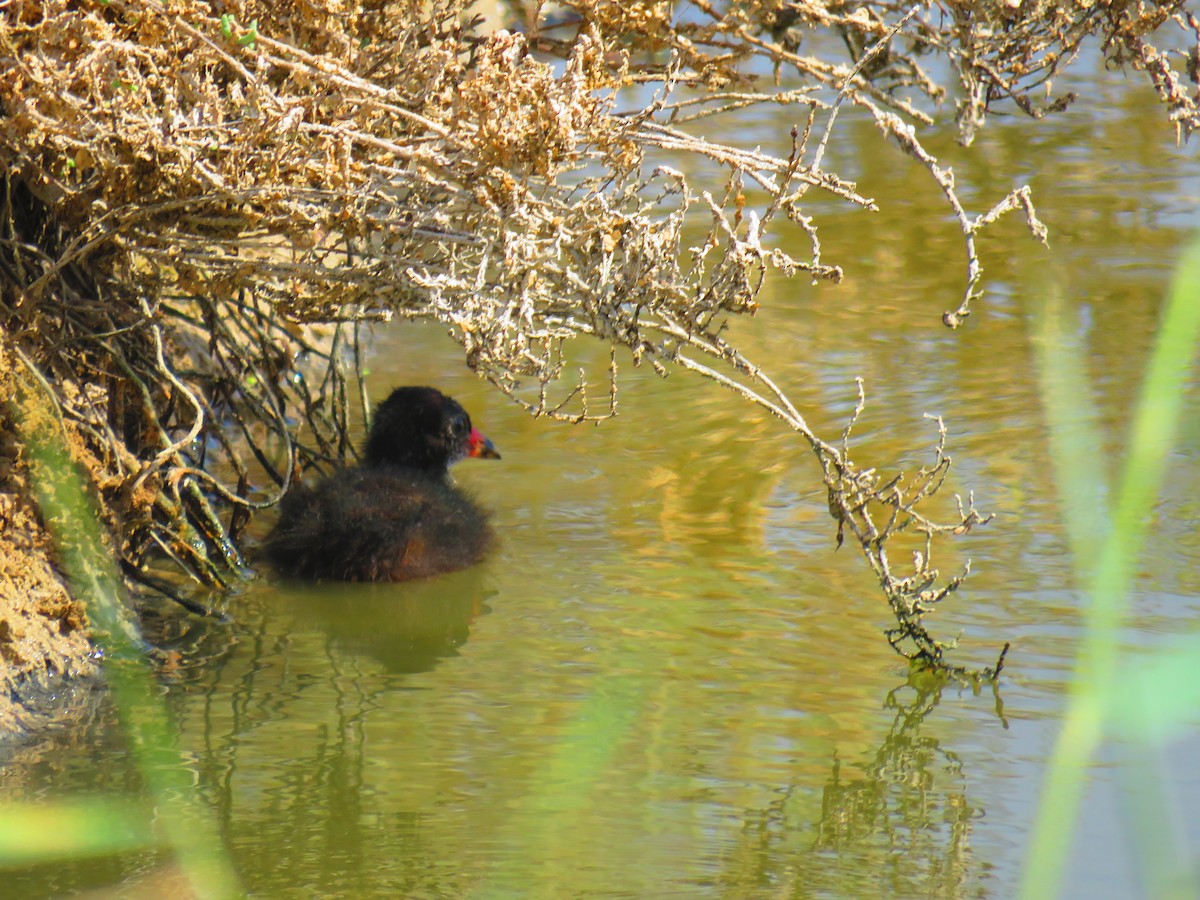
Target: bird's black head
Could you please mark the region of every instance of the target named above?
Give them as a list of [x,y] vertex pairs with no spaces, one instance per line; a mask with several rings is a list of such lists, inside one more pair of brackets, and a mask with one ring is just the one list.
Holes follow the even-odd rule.
[[474,428],[467,413],[457,402],[431,387],[400,387],[377,407],[365,447],[364,460],[367,465],[391,465],[418,469],[443,476],[449,465],[465,456],[500,459],[490,441]]

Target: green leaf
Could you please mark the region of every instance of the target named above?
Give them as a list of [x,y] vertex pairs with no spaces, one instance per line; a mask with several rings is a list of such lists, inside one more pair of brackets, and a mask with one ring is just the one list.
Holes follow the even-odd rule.
[[247,33],[238,38],[238,42],[239,46],[254,46],[258,37],[258,20],[256,19],[250,23]]
[[136,804],[108,798],[97,798],[84,801],[43,804],[6,804],[0,807],[0,866],[24,865],[58,859],[112,855],[159,844],[158,839],[149,825],[149,815]]
[[1109,703],[1109,733],[1127,740],[1161,745],[1185,730],[1193,730],[1200,719],[1200,680],[1195,676],[1200,667],[1200,634],[1178,639],[1155,649],[1153,659],[1126,658],[1120,667],[1117,682]]

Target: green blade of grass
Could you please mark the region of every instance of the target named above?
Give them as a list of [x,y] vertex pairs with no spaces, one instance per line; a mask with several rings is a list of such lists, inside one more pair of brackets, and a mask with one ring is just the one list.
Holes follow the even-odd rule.
[[1178,430],[1184,392],[1200,333],[1200,242],[1195,242],[1184,255],[1170,291],[1134,419],[1129,448],[1110,525],[1089,541],[1087,531],[1108,518],[1101,509],[1071,501],[1077,496],[1103,497],[1103,483],[1095,468],[1100,445],[1086,428],[1056,418],[1066,406],[1061,384],[1085,384],[1079,360],[1044,334],[1038,348],[1052,436],[1051,447],[1060,481],[1077,571],[1086,576],[1090,600],[1084,616],[1083,645],[1078,655],[1063,726],[1052,754],[1022,885],[1023,897],[1046,897],[1058,894],[1088,768],[1102,737],[1118,675],[1119,629],[1126,611],[1136,563],[1144,543],[1149,516],[1163,483],[1167,456]]

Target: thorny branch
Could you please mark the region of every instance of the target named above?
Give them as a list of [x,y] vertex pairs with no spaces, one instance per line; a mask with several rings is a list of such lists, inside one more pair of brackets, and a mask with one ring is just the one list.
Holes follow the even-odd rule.
[[[945,478],[944,430],[929,468],[887,480],[850,462],[848,428],[839,448],[819,438],[779,388],[721,336],[728,317],[752,312],[768,271],[838,281],[843,270],[823,259],[810,193],[872,211],[875,202],[823,163],[841,114],[866,114],[935,180],[964,236],[966,279],[963,300],[944,320],[957,327],[980,295],[981,272],[974,235],[1002,213],[1021,207],[1034,234],[1044,240],[1027,188],[1018,187],[980,216],[966,211],[951,174],[925,149],[914,125],[929,125],[948,91],[923,64],[934,53],[949,62],[961,86],[957,123],[966,144],[998,103],[1041,117],[1075,99],[1050,96],[1051,80],[1094,35],[1109,62],[1145,70],[1183,138],[1197,125],[1197,49],[1158,51],[1157,29],[1173,26],[1200,45],[1200,27],[1180,2],[843,2],[836,0],[755,0],[733,4],[565,0],[549,21],[538,4],[525,34],[483,30],[459,0],[337,5],[242,1],[223,16],[205,0],[114,0],[102,5],[0,3],[0,101],[7,126],[1,139],[0,314],[4,340],[53,388],[63,418],[91,455],[123,557],[138,570],[157,548],[203,584],[218,584],[240,561],[237,538],[250,513],[274,501],[298,469],[333,464],[347,454],[351,399],[363,400],[359,326],[395,316],[435,319],[462,345],[468,365],[536,414],[578,422],[616,413],[618,360],[694,370],[764,406],[805,437],[819,460],[839,534],[857,539],[898,617],[892,645],[940,663],[942,648],[921,627],[921,615],[960,585],[963,574],[941,583],[932,564],[934,538],[986,522],[968,499],[955,523],[935,524],[919,511]],[[792,108],[795,124],[776,147],[750,149],[699,137],[695,125],[756,104]],[[604,388],[596,389],[568,363],[567,344],[579,335],[598,338],[613,348]],[[908,530],[926,537],[911,574],[895,574],[885,550],[888,535]],[[808,239],[805,254],[785,253],[769,230],[791,223]]]

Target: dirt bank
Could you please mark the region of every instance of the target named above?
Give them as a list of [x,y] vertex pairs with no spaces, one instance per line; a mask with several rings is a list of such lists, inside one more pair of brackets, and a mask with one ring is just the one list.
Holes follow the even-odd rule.
[[36,420],[36,413],[20,402],[18,382],[25,380],[6,347],[0,344],[0,396],[6,399],[0,407],[0,734],[22,731],[43,724],[60,713],[40,701],[32,706],[27,700],[53,693],[56,679],[96,674],[88,635],[85,604],[72,596],[60,571],[55,567],[52,540],[35,499],[28,452],[17,423],[33,427],[57,427],[55,423]]

